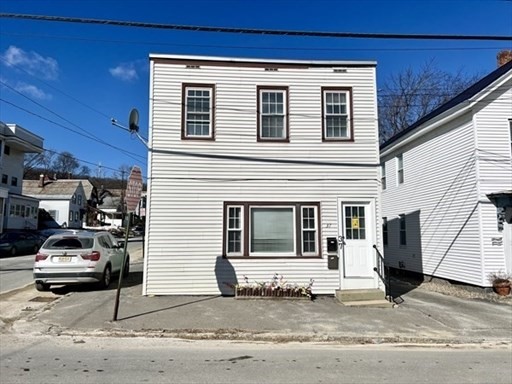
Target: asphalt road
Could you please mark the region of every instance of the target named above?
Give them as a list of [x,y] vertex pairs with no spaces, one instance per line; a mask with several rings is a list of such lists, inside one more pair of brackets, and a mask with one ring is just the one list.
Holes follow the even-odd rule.
[[462,348],[437,348],[374,346],[365,345],[352,347],[308,344],[276,344],[266,343],[254,344],[198,341],[194,342],[154,338],[108,338],[25,336],[0,335],[0,371],[3,384],[18,383],[224,383],[308,383],[510,383],[512,379],[512,354],[509,346],[490,350]]
[[[0,258],[0,294],[15,289],[23,287],[34,282],[32,272],[35,255],[26,255],[24,256],[6,257]],[[130,238],[128,244],[128,252],[131,254],[141,250],[142,246],[141,238]]]

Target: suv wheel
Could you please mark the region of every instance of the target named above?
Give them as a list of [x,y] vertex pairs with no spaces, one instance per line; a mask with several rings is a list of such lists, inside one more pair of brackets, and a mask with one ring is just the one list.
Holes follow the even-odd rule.
[[110,285],[112,276],[111,269],[110,265],[107,265],[103,273],[102,278],[99,284],[100,284],[100,288],[105,289],[107,289],[109,286]]
[[49,291],[51,285],[39,282],[36,282],[35,285],[37,291],[46,292],[44,291]]

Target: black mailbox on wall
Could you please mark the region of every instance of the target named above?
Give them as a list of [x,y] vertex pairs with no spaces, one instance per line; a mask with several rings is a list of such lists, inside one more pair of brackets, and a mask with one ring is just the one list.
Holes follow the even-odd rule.
[[327,252],[330,253],[337,253],[338,249],[338,245],[337,238],[335,237],[328,237],[327,240]]
[[338,255],[328,255],[328,269],[331,270],[335,270],[339,269],[339,259]]

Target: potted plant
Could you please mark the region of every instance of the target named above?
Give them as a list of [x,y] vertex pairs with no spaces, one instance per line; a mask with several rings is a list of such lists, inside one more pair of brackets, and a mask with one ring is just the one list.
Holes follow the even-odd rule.
[[492,285],[494,290],[498,295],[505,296],[509,295],[511,291],[512,282],[511,281],[512,277],[510,274],[499,271],[500,272],[491,273],[487,276]]

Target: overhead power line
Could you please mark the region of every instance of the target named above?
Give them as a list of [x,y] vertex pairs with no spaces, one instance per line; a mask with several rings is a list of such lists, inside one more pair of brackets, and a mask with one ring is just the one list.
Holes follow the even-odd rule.
[[408,34],[386,33],[365,33],[343,32],[311,31],[240,28],[186,25],[155,23],[101,19],[41,15],[20,14],[12,13],[0,13],[0,18],[20,19],[31,20],[56,22],[89,24],[158,29],[200,32],[208,32],[263,35],[284,36],[316,37],[329,38],[390,39],[415,40],[457,40],[500,41],[512,41],[512,36],[494,35],[459,35],[437,34]]
[[299,47],[277,46],[238,45],[206,44],[189,44],[173,42],[163,42],[136,40],[123,40],[101,39],[86,37],[39,34],[15,33],[0,31],[0,35],[13,37],[35,39],[33,38],[44,39],[48,39],[67,40],[84,42],[116,44],[139,45],[151,45],[177,47],[217,48],[222,49],[239,49],[262,50],[293,51],[312,51],[317,52],[321,51],[332,52],[340,51],[347,52],[371,51],[384,52],[414,52],[437,51],[497,51],[507,49],[507,46],[464,47],[460,46],[452,47],[393,47],[389,48],[375,47],[350,48],[318,47],[307,47],[303,46]]

